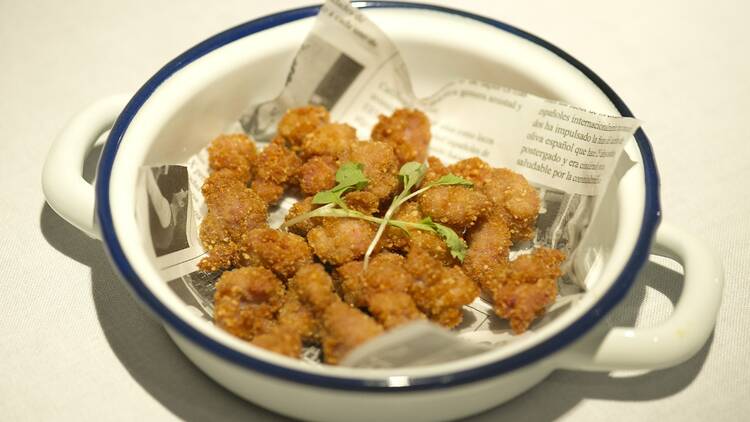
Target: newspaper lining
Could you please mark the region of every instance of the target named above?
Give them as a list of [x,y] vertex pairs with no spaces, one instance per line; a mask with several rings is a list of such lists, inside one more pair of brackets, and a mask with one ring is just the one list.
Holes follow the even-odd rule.
[[[396,48],[386,35],[359,11],[343,0],[329,0],[323,5],[311,31],[296,56],[283,91],[276,99],[250,106],[226,132],[244,131],[262,144],[274,137],[276,125],[287,108],[316,103],[329,109],[333,120],[350,123],[364,140],[380,114],[389,114],[398,107],[414,107],[425,111],[432,124],[431,154],[449,163],[477,155],[496,167],[508,167],[524,175],[539,191],[542,202],[536,239],[512,252],[517,255],[537,246],[555,247],[568,253],[558,299],[541,320],[533,324],[528,335],[574,304],[584,291],[583,277],[570,266],[594,210],[596,199],[605,189],[626,142],[640,125],[637,119],[607,116],[486,82],[467,80],[453,81],[425,99],[415,98],[407,68]],[[138,212],[144,221],[144,238],[151,239],[155,259],[165,280],[178,296],[206,320],[212,320],[214,285],[218,275],[199,272],[196,265],[205,254],[198,238],[198,228],[206,212],[200,188],[208,172],[208,156],[205,148],[183,164],[143,168],[139,182],[143,195]],[[489,347],[497,347],[519,338],[493,313],[489,302],[481,297],[465,308],[464,323],[452,332],[427,324],[415,323],[382,335],[357,349],[343,364],[370,367],[392,367],[432,364],[484,352]],[[278,226],[295,199],[287,196],[270,214],[271,227]],[[320,360],[320,350],[306,347],[302,359],[316,365]],[[425,347],[403,347],[407,344],[440,345],[441,352],[424,354]]]

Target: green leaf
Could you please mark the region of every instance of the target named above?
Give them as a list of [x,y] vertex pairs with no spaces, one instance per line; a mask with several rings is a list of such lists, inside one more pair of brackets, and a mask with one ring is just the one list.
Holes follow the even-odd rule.
[[360,190],[367,186],[368,182],[369,182],[363,171],[364,166],[360,163],[348,162],[340,166],[336,173],[335,179],[339,184],[331,190],[337,191],[350,188]]
[[450,173],[450,174],[445,175],[434,181],[429,184],[430,186],[451,185],[460,185],[470,187],[474,186],[472,182],[459,176]]
[[416,185],[421,181],[427,171],[427,167],[423,164],[416,162],[407,162],[399,169],[399,174],[403,179],[404,188],[401,195],[405,195]]
[[331,191],[323,191],[316,193],[312,200],[313,204],[321,204],[336,203],[340,198],[340,193]]
[[464,260],[468,247],[466,243],[455,231],[448,227],[434,222],[430,217],[426,217],[420,222],[423,224],[432,227],[435,232],[443,238],[450,251],[452,256],[462,262]]

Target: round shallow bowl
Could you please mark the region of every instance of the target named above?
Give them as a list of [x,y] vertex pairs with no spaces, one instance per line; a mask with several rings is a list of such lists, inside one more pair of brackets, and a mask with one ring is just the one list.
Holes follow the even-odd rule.
[[[160,319],[176,343],[197,366],[234,393],[280,413],[304,419],[331,420],[451,419],[479,412],[509,399],[536,384],[556,368],[596,370],[657,368],[681,363],[699,349],[713,328],[721,291],[721,272],[712,255],[690,236],[660,223],[659,182],[650,144],[641,130],[627,143],[623,159],[590,225],[590,234],[581,246],[603,258],[591,263],[582,258],[574,264],[595,281],[580,301],[548,324],[510,344],[473,357],[437,365],[390,370],[358,369],[309,364],[261,350],[224,332],[193,313],[167,286],[156,265],[154,255],[138,228],[136,183],[141,166],[183,162],[236,119],[248,104],[274,98],[284,85],[287,68],[310,27],[319,7],[306,7],[261,18],[238,26],[207,39],[165,65],[133,96],[108,98],[79,113],[64,130],[49,152],[43,175],[44,192],[53,208],[81,230],[101,239],[115,267],[135,296]],[[441,7],[402,3],[363,2],[356,4],[396,42],[408,66],[418,95],[425,96],[452,79],[469,78],[493,82],[604,113],[632,116],[629,110],[611,88],[585,66],[555,46],[521,30],[495,20]],[[685,288],[671,318],[659,327],[647,329],[610,328],[598,323],[624,296],[651,252],[677,257],[685,266]],[[95,189],[80,178],[81,164],[91,144],[114,122],[99,163]]]

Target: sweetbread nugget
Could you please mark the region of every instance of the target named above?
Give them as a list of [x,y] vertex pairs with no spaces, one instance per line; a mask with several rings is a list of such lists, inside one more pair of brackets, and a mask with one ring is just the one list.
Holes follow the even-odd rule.
[[252,175],[257,157],[256,147],[253,141],[245,134],[232,134],[230,135],[220,135],[212,141],[207,149],[209,157],[209,165],[213,171],[224,170],[228,170],[234,173],[238,180],[246,183]]
[[531,239],[535,231],[535,227],[540,208],[540,199],[538,193],[523,176],[508,169],[492,169],[485,181],[479,188],[497,207],[502,207],[500,211],[506,218],[514,242]]
[[461,322],[463,315],[462,308],[473,301],[479,294],[479,288],[458,266],[450,267],[445,267],[427,252],[417,248],[411,248],[406,260],[406,269],[414,276],[415,281],[410,288],[410,294],[419,309],[423,312],[432,320],[448,328],[453,328]]
[[302,266],[313,263],[311,250],[304,238],[295,234],[269,228],[259,228],[248,232],[246,239],[246,252],[243,256],[243,264],[248,264],[266,267],[284,279],[291,278]]
[[308,243],[318,258],[326,264],[339,265],[362,258],[366,252],[376,233],[376,226],[372,223],[357,218],[323,218],[322,224],[309,230],[307,234]]
[[285,146],[283,140],[277,137],[269,145],[264,148],[258,156],[255,177],[251,186],[268,204],[275,204],[282,196],[286,187],[297,184],[297,177],[303,161],[291,150]]
[[335,158],[328,156],[315,156],[308,160],[300,167],[298,177],[300,190],[306,195],[314,195],[319,192],[333,188],[336,184],[335,178],[338,167]]
[[306,136],[321,126],[326,125],[330,122],[330,116],[325,107],[319,106],[306,106],[288,109],[278,124],[277,131],[278,135],[282,137],[291,148],[295,151],[301,147]]
[[216,285],[216,292],[214,298],[214,320],[218,326],[236,336],[246,340],[250,340],[272,327],[275,314],[282,305],[285,292],[282,282],[270,271],[262,267],[245,267],[222,273]]
[[421,195],[418,200],[422,214],[431,217],[433,221],[452,227],[459,233],[474,225],[479,217],[489,212],[491,203],[485,195],[475,189],[464,186],[451,185],[449,186],[437,186],[430,189]]
[[530,324],[545,312],[546,307],[554,303],[557,295],[557,279],[561,276],[560,264],[565,260],[565,254],[558,250],[547,248],[537,248],[530,254],[520,256],[510,263],[502,275],[502,279],[491,289],[495,311],[498,316],[508,320],[514,333],[519,334],[527,330]]
[[357,140],[356,129],[346,124],[333,123],[320,126],[305,136],[301,147],[300,154],[303,158],[308,158],[316,156],[328,156],[338,158],[348,152],[351,147]]
[[199,235],[202,243],[208,254],[198,265],[202,271],[217,271],[238,266],[243,260],[243,256],[247,251],[246,241],[248,232],[259,227],[266,227],[268,214],[265,202],[252,190],[246,187],[244,183],[235,178],[235,173],[226,169],[212,173],[206,180],[202,188],[208,211],[200,227]]
[[463,268],[470,277],[486,290],[490,290],[503,279],[499,275],[507,268],[509,260],[509,253],[512,243],[510,230],[505,219],[500,216],[494,214],[480,220],[467,234],[468,251],[463,262]]
[[400,165],[410,161],[423,162],[427,155],[427,151],[431,138],[429,119],[424,113],[416,109],[396,109],[391,116],[379,115],[377,124],[372,128],[371,140],[384,142],[392,146]]
[[381,203],[388,202],[398,189],[400,185],[398,174],[399,165],[392,147],[388,144],[381,142],[355,142],[351,146],[339,159],[339,163],[353,162],[363,164],[363,171],[368,180],[368,184],[364,190],[373,193]]
[[326,308],[322,318],[323,333],[322,338],[322,349],[325,363],[336,365],[353,349],[370,339],[382,333],[383,329],[376,321],[358,309],[340,301],[333,303]]

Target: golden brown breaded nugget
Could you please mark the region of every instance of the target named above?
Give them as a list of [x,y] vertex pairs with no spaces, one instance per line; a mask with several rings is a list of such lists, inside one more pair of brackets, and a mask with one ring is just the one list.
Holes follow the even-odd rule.
[[409,161],[424,162],[431,137],[429,120],[423,112],[415,109],[398,109],[390,116],[379,115],[377,124],[373,128],[371,134],[371,140],[387,143],[393,147],[400,166]]
[[501,168],[492,170],[483,184],[479,188],[497,207],[501,207],[507,217],[512,237],[514,242],[531,239],[534,233],[536,221],[540,207],[540,199],[538,193],[523,176],[508,169]]
[[307,235],[308,243],[317,257],[325,263],[333,265],[340,265],[363,257],[374,237],[376,230],[375,224],[360,219],[350,218],[324,218],[322,224],[311,229]]
[[368,340],[382,333],[384,329],[369,316],[345,303],[336,301],[326,308],[322,319],[323,331],[322,345],[325,364],[337,364],[353,349]]
[[565,260],[565,254],[558,250],[547,248],[538,248],[528,255],[523,255],[512,261],[504,272],[502,279],[492,291],[495,312],[499,316],[508,320],[515,334],[519,334],[527,330],[533,320],[542,315],[547,307],[555,301],[557,294],[557,279],[561,276],[560,264]]
[[302,303],[295,290],[287,290],[287,292],[284,303],[279,310],[277,318],[279,325],[296,332],[300,335],[303,341],[311,342],[319,339],[319,323],[310,306]]
[[216,292],[214,298],[214,320],[218,326],[238,337],[249,340],[268,329],[273,322],[274,315],[281,306],[283,301],[285,291],[281,281],[270,271],[261,267],[245,267],[222,273],[216,285]]
[[406,269],[414,276],[415,280],[410,289],[410,294],[419,309],[423,312],[432,320],[448,328],[454,327],[460,323],[463,316],[462,307],[472,302],[479,294],[479,288],[458,266],[452,267],[445,267],[427,252],[413,247],[409,252],[406,261]]
[[510,231],[504,218],[495,215],[482,218],[467,234],[468,249],[463,264],[463,268],[468,275],[485,289],[490,290],[499,282],[498,271],[503,271],[508,265],[509,248],[512,244]]
[[335,123],[320,126],[305,136],[300,152],[301,156],[307,158],[315,156],[329,156],[338,158],[347,152],[353,143],[357,141],[356,130],[347,124]]
[[369,311],[378,322],[382,324],[385,329],[389,329],[407,322],[419,319],[426,319],[426,316],[418,309],[411,296],[405,292],[387,291],[375,293],[367,299],[367,306]]
[[295,153],[283,145],[283,139],[276,137],[269,145],[264,148],[258,156],[255,177],[252,182],[251,187],[270,205],[275,204],[283,194],[286,187],[297,184],[297,176],[302,163]]
[[377,196],[370,192],[366,191],[353,191],[344,195],[343,199],[349,208],[360,212],[367,215],[373,215],[379,210],[379,201]]
[[381,142],[356,142],[352,144],[351,148],[340,157],[340,163],[353,162],[363,164],[364,168],[363,171],[368,180],[368,186],[363,190],[374,193],[381,202],[389,199],[395,194],[399,187],[400,183],[398,176],[398,172],[399,168],[393,148],[388,144]]
[[220,135],[211,142],[208,148],[209,160],[209,164],[212,170],[216,171],[224,169],[232,171],[239,180],[246,183],[252,175],[257,155],[255,144],[249,137],[244,134],[232,134],[230,135]]
[[[390,226],[385,229],[384,234],[378,245],[384,248],[395,251],[406,252],[412,248],[417,248],[426,251],[445,265],[452,265],[458,262],[453,257],[444,240],[438,235],[432,232],[413,229],[407,232],[397,227]],[[414,199],[402,205],[394,214],[393,219],[402,221],[413,222],[420,222],[424,217],[419,208],[418,200]]]
[[299,269],[305,265],[312,263],[312,253],[305,239],[295,234],[269,228],[259,228],[250,231],[246,238],[246,253],[243,257],[243,264],[262,266],[271,270],[279,276],[285,279],[292,277]]
[[[303,214],[308,213],[319,206],[312,203],[313,197],[307,197],[293,204],[289,211],[285,217],[285,222]],[[307,232],[314,227],[322,223],[322,219],[319,217],[314,217],[288,227],[289,231],[290,231],[301,236],[306,236]]]
[[366,273],[362,261],[349,262],[337,268],[336,273],[342,297],[346,302],[359,307],[366,307],[368,297],[377,292],[390,291],[406,292],[414,280],[410,273],[404,268],[405,260],[403,256],[388,252],[381,252],[373,257],[370,261]]
[[279,354],[298,359],[301,353],[302,347],[302,340],[299,332],[293,330],[281,325],[274,325],[265,332],[254,337],[251,342],[254,345]]
[[447,167],[436,157],[431,156],[427,158],[428,165],[428,169],[423,179],[421,184],[424,185],[450,173],[464,178],[474,183],[476,188],[483,184],[492,168],[484,161],[477,157],[468,158],[457,162]]
[[251,182],[251,187],[264,202],[269,205],[277,203],[284,193],[285,187],[272,181],[256,179]]
[[335,158],[328,156],[315,156],[306,161],[301,167],[298,174],[300,190],[306,195],[313,195],[319,192],[333,188],[336,184],[335,178],[338,167]]
[[199,233],[201,241],[208,254],[198,265],[202,271],[216,271],[233,267],[239,265],[246,250],[245,240],[248,232],[255,228],[267,226],[267,209],[265,203],[256,193],[234,178],[229,170],[223,170],[214,173],[206,179],[202,188],[203,194],[207,204],[208,212],[201,225]]
[[289,289],[295,292],[302,303],[308,305],[313,312],[318,316],[332,303],[340,301],[340,298],[335,294],[332,278],[321,264],[309,264],[300,268],[293,278],[289,282]]
[[491,203],[485,195],[469,187],[468,186],[436,186],[423,193],[418,199],[422,214],[431,217],[433,221],[452,227],[460,233],[467,228],[473,226],[481,215],[486,214],[490,208]]
[[302,144],[305,137],[319,127],[328,124],[330,120],[329,112],[322,106],[306,106],[287,110],[278,125],[277,133],[287,141],[293,150],[297,150]]

